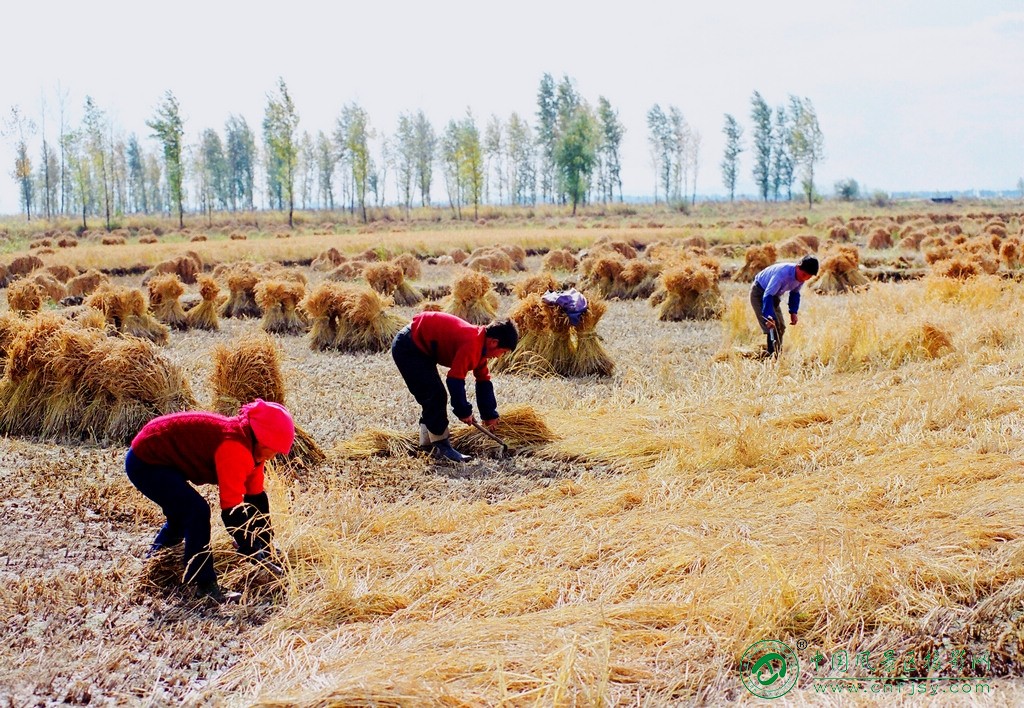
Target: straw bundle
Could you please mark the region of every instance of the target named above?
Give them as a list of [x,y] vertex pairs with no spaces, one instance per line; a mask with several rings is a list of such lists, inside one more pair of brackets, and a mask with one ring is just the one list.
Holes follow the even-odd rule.
[[306,323],[297,310],[298,305],[305,295],[305,286],[300,283],[276,280],[263,280],[255,287],[255,298],[263,313],[261,328],[268,332],[282,334],[303,334],[306,330]]
[[1015,270],[1021,267],[1022,259],[1024,255],[1024,251],[1022,251],[1021,242],[1015,238],[1009,238],[1001,244],[999,255],[1002,261],[1008,269]]
[[754,245],[747,248],[744,255],[745,261],[743,266],[735,273],[733,280],[740,282],[752,282],[758,273],[765,268],[775,263],[777,259],[777,250],[774,244]]
[[[242,405],[258,398],[285,405],[285,390],[281,367],[280,351],[274,341],[265,334],[257,334],[238,339],[227,345],[219,345],[213,350],[214,368],[210,380],[213,390],[212,408],[223,415],[236,415]],[[304,464],[317,465],[326,460],[326,455],[309,434],[296,424],[294,444],[287,459]]]
[[382,248],[368,248],[358,255],[358,259],[367,262],[374,262],[387,258],[382,258],[382,253],[386,253],[386,249]]
[[797,237],[793,237],[777,243],[777,254],[784,258],[799,258],[812,252],[813,251],[804,239]]
[[965,280],[979,275],[983,272],[978,259],[965,255],[956,255],[944,260],[939,261],[933,264],[932,272],[942,277],[960,280]]
[[332,282],[324,282],[315,288],[301,303],[300,307],[311,323],[308,339],[312,350],[321,351],[332,348],[338,337],[338,328],[346,300],[353,292],[353,288]]
[[991,221],[983,226],[982,232],[1000,238],[1007,238],[1007,228],[1006,224],[1000,221]]
[[204,242],[208,240],[207,236],[204,234],[194,234],[189,239],[190,242]]
[[883,250],[892,248],[893,244],[891,235],[888,230],[881,228],[875,228],[871,233],[869,237],[867,247],[874,250]]
[[861,291],[867,288],[869,281],[861,272],[859,266],[859,253],[856,247],[839,245],[827,252],[820,265],[819,274],[811,287],[818,294],[832,294]]
[[337,281],[350,281],[362,277],[364,269],[367,265],[367,262],[362,260],[354,260],[343,263],[328,273],[326,277],[330,280]]
[[626,261],[619,254],[609,255],[605,252],[595,256],[589,255],[583,259],[580,265],[582,273],[579,284],[580,289],[595,292],[601,297],[605,298],[613,296],[616,290],[616,282],[626,265]]
[[662,269],[662,264],[638,259],[628,261],[622,269],[617,278],[611,296],[625,299],[645,299],[653,293],[657,284],[657,279]]
[[169,328],[155,320],[147,310],[145,296],[141,290],[118,286],[104,285],[86,299],[85,304],[102,312],[108,323],[119,333],[123,335],[147,339],[157,344],[167,344]]
[[123,236],[112,235],[102,236],[101,245],[125,245],[127,242],[126,238]]
[[607,310],[607,303],[588,294],[588,307],[577,326],[573,326],[564,311],[556,306],[548,306],[550,327],[552,334],[551,344],[546,353],[553,370],[560,375],[569,377],[602,376],[610,376],[614,369],[614,363],[603,347],[600,336],[596,331],[596,326]]
[[147,285],[150,279],[158,275],[173,273],[177,274],[182,283],[189,284],[194,284],[203,268],[203,263],[199,255],[193,251],[186,251],[185,254],[157,263],[144,274],[142,284]]
[[510,256],[504,250],[493,248],[481,248],[475,250],[465,262],[466,267],[476,271],[493,274],[507,273],[515,269],[515,264]]
[[417,304],[423,300],[423,295],[405,281],[405,275],[401,266],[393,261],[370,263],[364,270],[364,276],[372,288],[383,295],[393,297],[397,305],[410,306]]
[[25,276],[36,270],[44,267],[44,263],[40,258],[35,255],[28,255],[15,258],[7,267],[8,279]]
[[834,241],[841,242],[849,241],[850,237],[850,233],[849,229],[842,225],[836,225],[828,228],[828,238]]
[[229,318],[240,318],[257,317],[262,314],[255,298],[255,288],[260,279],[258,274],[254,272],[252,266],[247,263],[240,263],[229,269],[226,277],[229,290],[229,298],[222,308],[219,315]]
[[338,320],[338,329],[334,347],[342,351],[367,351],[376,352],[388,350],[395,336],[407,321],[388,311],[393,302],[392,298],[385,298],[371,288],[355,288],[349,296],[344,298],[341,303],[342,307]]
[[465,251],[459,248],[455,248],[450,250],[447,255],[453,260],[455,264],[462,264],[469,258],[469,254]]
[[516,284],[513,288],[515,295],[520,299],[524,299],[527,295],[535,293],[541,295],[549,291],[553,291],[558,289],[558,284],[553,275],[547,272],[543,272],[528,277]]
[[30,279],[22,279],[11,284],[7,291],[7,299],[11,310],[21,314],[30,314],[40,311],[46,296],[44,289]]
[[686,319],[706,320],[720,317],[725,308],[724,300],[719,289],[717,271],[695,260],[667,269],[661,276],[659,289],[664,291],[664,296],[657,299],[661,302],[658,317],[660,321],[678,321]]
[[499,249],[509,256],[514,269],[518,271],[523,271],[528,270],[525,263],[527,254],[524,248],[518,245],[512,244],[499,245]]
[[91,294],[97,290],[103,284],[109,283],[109,279],[106,275],[99,271],[94,269],[89,269],[84,273],[74,277],[67,282],[67,295],[73,297],[83,297]]
[[492,289],[491,281],[484,273],[467,270],[456,276],[452,286],[452,294],[447,300],[444,311],[455,315],[472,324],[481,325],[489,324],[496,317],[499,304],[498,294]]
[[188,328],[188,320],[179,300],[185,289],[178,276],[172,272],[154,277],[148,282],[149,303],[151,311],[156,319],[175,329],[184,330]]
[[6,359],[8,350],[12,342],[20,332],[24,326],[24,320],[16,315],[9,313],[2,313],[0,316],[0,364]]
[[632,259],[637,257],[638,253],[637,248],[631,244],[621,240],[614,240],[606,236],[595,241],[594,246],[587,255],[592,255],[611,252],[617,253],[625,259]]
[[40,287],[43,291],[46,298],[55,303],[59,303],[67,294],[65,286],[51,274],[45,271],[43,272],[38,272],[31,276],[30,280]]
[[194,406],[190,388],[180,369],[158,353],[150,342],[136,338],[110,339],[101,330],[85,328],[74,322],[54,315],[45,314],[38,316],[24,326],[11,344],[9,361],[0,384],[0,430],[6,433],[107,440],[125,443],[135,435],[144,423],[156,416]]
[[[531,406],[515,406],[501,414],[494,432],[518,454],[530,453],[558,438]],[[415,452],[418,448],[418,440],[415,434],[377,430],[362,433],[340,445],[340,450],[345,457],[355,459],[373,456],[404,456]],[[500,447],[490,438],[471,427],[460,426],[452,431],[451,438],[452,444],[459,449],[478,457],[492,457],[500,452]]]
[[220,289],[213,277],[203,275],[198,278],[199,288],[202,301],[190,309],[185,316],[188,327],[210,331],[219,331],[218,308],[218,297]]
[[253,270],[263,278],[277,280],[282,280],[303,285],[308,284],[308,278],[302,270],[297,268],[286,267],[279,263],[272,261],[256,265]]
[[153,235],[143,235],[137,240],[141,244],[152,244],[159,243],[159,239]]
[[329,270],[345,262],[348,259],[340,253],[337,248],[332,247],[327,250],[320,253],[311,263],[311,267],[316,270]]
[[410,280],[415,280],[420,278],[422,274],[422,267],[419,260],[415,256],[407,252],[401,254],[394,258],[392,262],[401,267],[406,278]]
[[576,269],[578,262],[572,252],[566,249],[558,249],[547,252],[542,260],[542,270],[546,271],[563,272],[571,272]]
[[73,278],[79,275],[79,273],[77,269],[67,265],[49,265],[44,270],[60,282],[66,284]]
[[78,241],[74,237],[68,236],[62,236],[57,242],[57,246],[61,248],[69,248],[78,246]]
[[925,231],[914,231],[901,239],[899,243],[899,247],[904,250],[919,250],[924,239],[929,237]]
[[229,239],[234,241],[237,240],[247,240],[246,234],[239,232],[233,232],[229,234]]
[[509,314],[509,319],[514,323],[519,334],[519,343],[515,350],[492,361],[489,366],[491,373],[513,373],[534,376],[542,376],[556,373],[550,363],[551,357],[550,349],[553,343],[553,335],[551,329],[551,308],[541,300],[541,293],[526,293]]

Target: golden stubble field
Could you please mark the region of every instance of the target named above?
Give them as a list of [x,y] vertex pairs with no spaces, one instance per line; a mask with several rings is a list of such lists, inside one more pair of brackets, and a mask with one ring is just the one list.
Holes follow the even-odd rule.
[[[1024,286],[992,275],[960,281],[937,279],[873,286],[867,293],[827,297],[808,294],[781,361],[756,361],[735,352],[757,341],[743,283],[721,283],[728,306],[722,321],[662,323],[644,301],[612,301],[598,329],[617,368],[609,380],[495,376],[499,406],[531,405],[561,439],[534,454],[452,468],[421,456],[345,459],[335,445],[367,429],[412,430],[418,414],[387,354],[313,353],[302,337],[280,337],[288,402],[301,426],[332,454],[324,466],[298,474],[279,468],[268,483],[278,542],[289,561],[282,583],[231,557],[227,534],[215,519],[213,540],[223,583],[246,593],[238,607],[200,606],[166,577],[169,560],[141,560],[161,515],[123,476],[123,449],[16,439],[0,440],[1,695],[8,704],[95,703],[266,705],[657,705],[751,700],[737,676],[743,650],[760,639],[780,639],[798,648],[803,676],[784,702],[841,704],[852,699],[814,693],[813,654],[895,651],[901,656],[958,650],[988,659],[989,665],[958,673],[945,667],[934,675],[994,677],[987,704],[1017,704],[1024,652],[1024,490],[1021,397],[1024,366]],[[209,404],[210,349],[258,328],[258,320],[223,320],[221,333],[174,333],[162,352],[183,368],[201,405]],[[449,282],[451,269],[427,265],[422,282]],[[933,330],[945,333],[949,342],[933,347]],[[514,296],[502,296],[501,313],[512,307]]]

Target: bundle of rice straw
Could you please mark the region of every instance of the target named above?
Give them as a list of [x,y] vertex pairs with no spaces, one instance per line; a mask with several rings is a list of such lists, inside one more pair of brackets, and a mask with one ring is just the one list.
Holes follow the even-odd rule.
[[108,323],[119,333],[123,335],[147,339],[157,344],[166,344],[169,338],[169,328],[155,320],[147,309],[145,297],[141,290],[106,284],[87,298],[85,304],[102,312]]
[[492,373],[511,373],[538,376],[552,375],[556,373],[550,362],[554,337],[551,328],[551,309],[541,298],[541,293],[526,293],[509,314],[509,318],[516,326],[519,336],[519,343],[515,350],[491,361],[489,367]]
[[346,300],[353,292],[352,288],[333,282],[324,282],[315,288],[301,303],[300,307],[311,323],[308,339],[312,350],[323,351],[333,347],[338,337],[338,328]]
[[66,284],[73,278],[80,274],[76,268],[66,265],[60,264],[62,265],[51,265],[46,267],[44,270],[60,282]]
[[198,278],[199,288],[202,301],[190,309],[185,315],[187,324],[191,328],[213,331],[219,331],[218,306],[218,297],[220,289],[213,277],[203,275]]
[[57,246],[61,248],[77,247],[78,243],[77,239],[71,236],[62,236],[57,242]]
[[547,272],[543,272],[528,277],[516,284],[513,288],[515,295],[520,299],[524,299],[527,295],[535,293],[541,295],[549,291],[553,291],[558,289],[558,283],[552,274]]
[[159,243],[159,239],[153,235],[143,235],[137,240],[141,244],[152,244]]
[[883,228],[874,228],[869,237],[867,247],[874,250],[884,250],[892,248],[893,244],[892,237],[889,231]]
[[256,300],[263,312],[261,327],[268,332],[280,334],[303,334],[307,329],[306,323],[297,310],[298,305],[305,295],[305,287],[302,283],[274,280],[264,280],[257,285],[255,291]]
[[483,273],[465,270],[455,277],[452,287],[452,292],[445,305],[444,311],[457,316],[468,322],[478,325],[485,325],[491,323],[497,315],[497,310],[500,303],[497,293],[493,290],[490,279]]
[[148,283],[149,301],[151,311],[156,319],[173,328],[181,330],[187,329],[189,325],[186,315],[178,299],[186,291],[177,274],[173,273],[168,273],[153,277]]
[[[531,406],[515,406],[501,413],[495,432],[516,454],[533,452],[558,438]],[[359,434],[339,446],[341,454],[348,459],[356,459],[374,456],[401,456],[413,454],[419,449],[417,434],[378,430],[371,430]],[[478,457],[495,457],[502,450],[493,440],[471,427],[459,426],[451,431],[452,444],[459,449]]]
[[103,332],[52,314],[41,314],[26,324],[11,343],[9,360],[0,384],[0,431],[5,433],[128,442],[148,420],[162,414],[193,407],[195,403],[188,383],[177,366],[158,353],[150,342],[136,338],[110,339]]
[[345,262],[348,259],[340,253],[337,248],[332,247],[327,250],[320,253],[311,263],[311,267],[316,270],[329,270]]
[[25,276],[36,270],[44,267],[44,262],[37,255],[27,255],[15,258],[7,266],[7,283],[14,279]]
[[[817,237],[795,236],[777,243],[777,255],[786,258],[799,258],[815,251],[818,240]],[[813,238],[816,247],[812,247],[809,241],[809,238]]]
[[83,297],[91,294],[97,290],[102,285],[109,282],[109,278],[103,273],[95,269],[89,269],[85,273],[75,276],[66,283],[68,297]]
[[861,291],[867,288],[869,281],[861,272],[859,266],[859,252],[855,246],[836,245],[826,253],[820,264],[819,272],[811,288],[818,294],[832,294]]
[[419,260],[411,253],[405,252],[395,257],[392,262],[401,267],[406,278],[410,280],[415,280],[421,277],[422,273],[422,267]]
[[361,277],[368,262],[361,260],[352,260],[341,264],[337,267],[330,271],[326,277],[330,280],[337,281],[349,281],[357,279]]
[[582,273],[579,283],[580,289],[596,293],[603,298],[611,297],[615,293],[617,280],[626,265],[626,261],[619,255],[604,252],[595,256],[589,255],[581,261],[580,266]]
[[7,289],[7,299],[11,310],[24,315],[39,312],[42,308],[46,295],[42,287],[27,278],[13,282]]
[[718,271],[707,264],[696,260],[692,260],[668,269],[660,276],[660,288],[665,294],[660,300],[658,319],[662,321],[680,321],[685,319],[706,320],[719,317],[724,310],[725,304],[718,285]]
[[515,269],[515,264],[510,256],[504,251],[498,248],[477,248],[464,263],[471,270],[493,274],[507,273]]
[[383,297],[373,289],[357,287],[343,300],[334,347],[341,351],[362,351],[379,352],[389,349],[396,333],[409,322],[388,310],[393,303],[393,299]]
[[1004,241],[1001,245],[999,254],[1002,261],[1008,269],[1015,270],[1021,267],[1022,261],[1024,254],[1020,240],[1011,237]]
[[654,262],[636,259],[628,261],[616,277],[611,296],[623,299],[643,299],[649,297],[655,289],[658,276],[662,269],[662,264]]
[[518,271],[523,271],[527,270],[525,261],[527,254],[524,248],[515,244],[505,244],[498,247],[499,249],[509,256],[514,269]]
[[542,270],[546,271],[565,272],[573,272],[579,263],[572,252],[566,249],[557,249],[548,252],[542,259]]
[[300,284],[304,286],[308,283],[308,279],[301,269],[286,267],[279,263],[272,261],[258,264],[254,269],[262,278],[287,281]]
[[12,342],[24,326],[24,319],[11,313],[2,313],[0,316],[0,364],[6,359],[8,350]]
[[189,250],[182,255],[162,261],[149,269],[143,277],[142,285],[147,285],[150,279],[158,275],[169,273],[176,273],[183,284],[194,284],[203,268],[202,258],[194,251]]
[[29,246],[29,250],[33,250],[39,248],[47,247],[48,248],[53,246],[53,242],[48,238],[41,239],[37,239],[30,242]]
[[46,298],[55,303],[59,303],[67,294],[65,286],[50,273],[44,271],[33,274],[29,279],[41,288]]
[[406,282],[404,272],[401,266],[393,261],[374,263],[367,265],[363,272],[366,279],[372,288],[383,295],[392,297],[399,306],[411,306],[417,304],[423,300],[423,295]]
[[255,289],[261,277],[253,270],[251,265],[243,262],[236,265],[228,270],[226,276],[229,292],[228,300],[221,309],[220,315],[229,318],[240,318],[257,317],[262,314],[255,298]]
[[462,249],[458,248],[453,248],[455,249],[450,250],[447,255],[453,260],[455,264],[461,264],[465,262],[469,257],[468,253]]
[[758,273],[765,268],[775,263],[777,259],[777,250],[774,244],[769,243],[762,245],[753,245],[748,247],[744,255],[745,261],[743,266],[733,275],[733,280],[740,282],[752,282]]
[[607,254],[611,252],[617,253],[626,259],[632,259],[637,257],[638,251],[635,246],[625,241],[613,239],[607,235],[595,241],[593,248],[589,251],[588,255],[592,255]]
[[993,274],[993,262],[998,269],[998,263],[992,257],[960,252],[947,259],[936,262],[932,266],[932,272],[941,277],[961,280],[965,280],[984,273]]
[[246,234],[239,232],[232,232],[229,236],[229,240],[247,240]]
[[569,377],[602,376],[610,376],[614,369],[614,363],[603,347],[600,336],[596,333],[596,326],[607,310],[607,303],[588,292],[588,308],[580,319],[579,324],[574,326],[563,310],[559,306],[548,305],[550,327],[552,335],[550,346],[545,353],[553,370],[560,375]]

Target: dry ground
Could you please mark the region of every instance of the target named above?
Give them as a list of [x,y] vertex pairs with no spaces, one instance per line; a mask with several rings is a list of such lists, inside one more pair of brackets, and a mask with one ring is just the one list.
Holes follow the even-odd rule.
[[[1024,288],[986,278],[967,286],[923,283],[877,286],[867,296],[808,297],[781,362],[751,361],[729,353],[754,341],[741,285],[724,284],[732,305],[724,322],[660,323],[644,302],[613,302],[598,329],[619,369],[609,381],[497,377],[499,404],[530,404],[562,438],[541,454],[454,468],[421,457],[340,459],[295,479],[283,469],[269,480],[279,544],[288,557],[288,578],[278,583],[229,555],[224,529],[214,522],[214,543],[223,582],[246,593],[239,607],[201,606],[166,577],[175,558],[140,559],[160,521],[158,512],[122,476],[123,450],[0,439],[1,696],[7,703],[400,705],[717,703],[750,699],[737,678],[737,662],[748,644],[767,638],[807,642],[801,666],[818,650],[922,652],[933,648],[990,652],[986,676],[1015,677],[1024,665],[1024,421],[1019,403],[1024,362]],[[287,399],[299,422],[326,449],[366,428],[413,429],[417,413],[388,356],[313,353],[301,338],[283,338]],[[210,348],[259,325],[227,320],[223,333],[174,334],[164,351],[185,369],[201,402],[209,401]],[[788,702],[845,704],[850,697],[817,699],[807,673]],[[924,323],[950,334],[952,346],[933,352],[919,340]],[[982,703],[1009,705],[1020,701],[1020,686],[1004,681]],[[428,270],[423,280],[444,281],[447,273]]]

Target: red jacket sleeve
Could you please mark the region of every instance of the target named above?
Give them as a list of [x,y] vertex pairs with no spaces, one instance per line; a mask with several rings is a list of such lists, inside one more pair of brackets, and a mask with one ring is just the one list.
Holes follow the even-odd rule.
[[[221,509],[229,509],[241,504],[248,485],[248,480],[256,465],[251,451],[240,442],[229,440],[220,445],[217,449],[214,456],[219,489]],[[260,467],[259,482],[262,492],[262,464]]]

